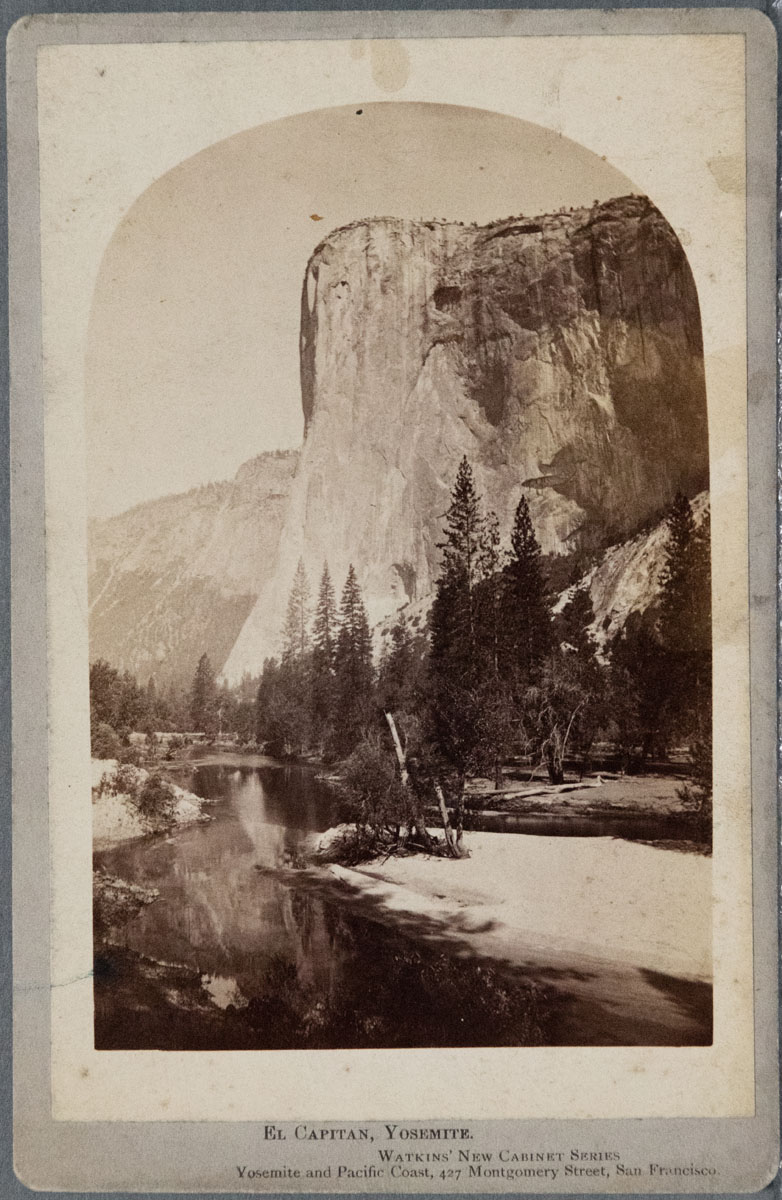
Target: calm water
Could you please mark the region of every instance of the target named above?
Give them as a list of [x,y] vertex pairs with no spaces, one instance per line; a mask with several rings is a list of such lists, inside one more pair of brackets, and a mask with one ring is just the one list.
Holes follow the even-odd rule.
[[670,815],[620,814],[605,813],[582,815],[575,812],[564,815],[551,815],[544,813],[530,813],[520,814],[486,811],[466,813],[465,828],[493,832],[515,833],[545,836],[582,837],[610,837],[640,841],[679,841],[693,838],[693,822],[685,817],[677,818]]
[[181,1049],[563,1044],[677,1044],[710,1040],[710,989],[623,967],[592,975],[544,964],[531,972],[477,959],[422,918],[394,917],[365,897],[349,895],[322,869],[301,869],[318,835],[341,818],[333,793],[306,766],[243,767],[203,765],[178,782],[214,802],[204,809],[214,819],[165,837],[147,838],[95,855],[96,865],[126,881],[157,889],[158,898],[95,950],[96,1044],[99,1048],[146,1048]]
[[123,879],[159,889],[159,898],[123,929],[121,941],[128,947],[153,958],[197,968],[203,972],[232,975],[242,988],[274,955],[296,953],[313,977],[328,973],[331,954],[317,905],[304,921],[294,910],[294,890],[281,884],[272,872],[294,867],[313,846],[317,835],[339,819],[334,798],[309,769],[291,766],[246,769],[207,766],[195,768],[190,778],[177,776],[178,784],[214,802],[203,809],[214,819],[179,831],[167,838],[142,839],[96,855],[96,863]]

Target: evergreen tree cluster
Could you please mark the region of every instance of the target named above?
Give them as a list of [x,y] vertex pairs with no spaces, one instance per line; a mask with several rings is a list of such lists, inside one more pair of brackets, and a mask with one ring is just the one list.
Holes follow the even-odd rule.
[[553,640],[552,620],[541,565],[541,551],[532,527],[527,499],[522,497],[516,509],[508,550],[503,550],[496,514],[483,512],[467,458],[460,463],[446,519],[441,568],[430,618],[430,741],[441,758],[451,765],[461,781],[478,772],[493,774],[499,784],[501,761],[521,735],[520,704],[529,689],[539,685],[543,666]]
[[369,622],[354,568],[350,564],[338,608],[328,566],[324,563],[314,614],[311,610],[309,582],[300,560],[291,586],[283,635],[282,658],[265,660],[257,694],[257,739],[271,753],[295,757],[309,751],[330,758],[344,758],[356,747],[373,722],[375,677]]
[[150,677],[146,687],[141,687],[130,671],[120,672],[102,658],[90,664],[89,675],[91,745],[93,756],[104,759],[119,757],[132,731],[140,731],[148,734],[171,726],[171,717],[176,708],[176,703],[170,692],[159,695],[154,678]]
[[672,746],[688,747],[694,785],[680,793],[704,818],[710,815],[712,780],[712,688],[710,527],[708,512],[697,525],[688,499],[678,494],[668,515],[668,539],[658,602],[643,613],[632,614],[609,648],[612,736],[627,769],[640,769],[649,759],[663,757]]
[[[544,576],[540,546],[534,533],[527,498],[522,496],[516,508],[507,548],[503,549],[495,514],[483,512],[468,461],[461,462],[446,520],[443,562],[431,615],[431,685],[429,743],[436,757],[450,765],[456,776],[455,795],[462,795],[466,778],[477,773],[493,776],[496,788],[502,785],[502,764],[508,757],[524,755],[545,766],[553,783],[563,782],[565,755],[580,752],[583,766],[595,736],[586,715],[593,711],[601,673],[586,627],[595,619],[587,591],[578,589],[560,616],[554,618]],[[457,805],[457,824],[462,818]]]
[[553,611],[527,501],[523,496],[516,509],[508,550],[502,550],[495,514],[483,512],[468,460],[460,464],[445,525],[441,570],[430,619],[431,642],[427,717],[429,753],[455,776],[451,791],[459,799],[468,775],[493,773],[496,787],[502,782],[502,760],[521,755],[547,772],[551,784],[563,783],[568,762],[582,775],[598,742],[619,747],[623,769],[639,769],[653,756],[663,757],[675,746],[687,748],[694,784],[679,794],[705,817],[711,812],[711,648],[710,537],[708,515],[697,524],[689,500],[678,494],[668,516],[668,534],[659,601],[641,616],[634,616],[600,659],[591,633],[595,618],[589,591],[583,583],[571,589],[566,603]]
[[154,675],[149,677],[146,686],[141,686],[129,671],[120,672],[101,658],[91,664],[89,673],[92,753],[97,758],[134,758],[127,752],[130,732],[144,733],[150,741],[159,733],[202,733],[210,737],[228,737],[242,744],[254,743],[255,733],[255,696],[257,680],[248,675],[237,686],[219,685],[207,654],[198,661],[189,690],[170,682],[159,691]]

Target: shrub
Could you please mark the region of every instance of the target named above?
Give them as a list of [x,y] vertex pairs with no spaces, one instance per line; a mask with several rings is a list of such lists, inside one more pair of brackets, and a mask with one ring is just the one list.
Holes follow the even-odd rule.
[[140,766],[144,759],[144,751],[140,745],[129,744],[122,747],[118,756],[120,764],[131,765],[136,767]]
[[684,808],[693,813],[700,833],[707,841],[711,839],[713,801],[712,796],[712,746],[710,733],[701,739],[694,739],[690,749],[692,764],[692,780],[676,791],[677,795]]
[[346,761],[341,786],[349,818],[353,821],[360,836],[381,839],[388,834],[398,839],[400,826],[408,824],[413,818],[410,796],[400,782],[394,758],[373,738],[364,738]]
[[164,756],[165,761],[173,761],[177,757],[178,753],[184,750],[186,744],[184,738],[178,734],[169,738],[165,744]]
[[98,796],[107,795],[125,795],[134,800],[140,787],[141,779],[141,774],[137,767],[130,764],[120,764],[114,771],[102,777],[98,786],[94,791]]
[[100,760],[117,759],[122,749],[120,739],[113,727],[104,722],[99,722],[91,728],[91,751],[92,757]]
[[692,763],[692,781],[675,791],[684,806],[696,815],[700,824],[706,829],[711,828],[711,792],[712,788],[711,729],[703,737],[693,737],[690,747],[690,759]]
[[147,821],[152,829],[156,831],[163,831],[172,827],[174,823],[174,817],[177,799],[172,786],[159,775],[150,775],[143,783],[135,799],[135,804],[139,812]]
[[121,797],[130,809],[138,813],[145,821],[151,832],[164,832],[175,824],[176,793],[172,785],[158,774],[147,775],[146,771],[129,763],[121,763],[112,773],[103,777],[98,787],[92,791],[94,796],[108,795]]

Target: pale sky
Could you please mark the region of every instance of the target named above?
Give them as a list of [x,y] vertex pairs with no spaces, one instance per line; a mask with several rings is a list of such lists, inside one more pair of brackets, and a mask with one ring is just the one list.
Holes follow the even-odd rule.
[[138,197],[117,228],[103,258],[95,290],[86,353],[87,442],[91,516],[109,515],[140,501],[232,475],[240,464],[263,450],[298,445],[302,434],[298,353],[301,284],[309,254],[331,230],[356,219],[381,216],[485,222],[522,213],[529,216],[567,206],[580,206],[639,189],[599,156],[551,130],[511,117],[467,107],[405,102],[382,102],[314,111],[258,126],[218,142],[166,173]]

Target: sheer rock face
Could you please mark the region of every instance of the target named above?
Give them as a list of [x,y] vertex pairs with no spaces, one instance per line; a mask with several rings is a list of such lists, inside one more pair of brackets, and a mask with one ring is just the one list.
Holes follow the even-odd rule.
[[189,684],[201,653],[207,652],[216,670],[223,666],[245,621],[276,564],[279,542],[298,451],[262,454],[242,466],[234,479],[142,504],[126,512],[90,525],[89,538],[90,659],[105,658],[115,667],[132,671],[143,684],[154,673],[159,681],[175,680]]
[[401,605],[429,595],[438,568],[442,523],[459,460],[466,453],[487,506],[496,511],[505,535],[522,491],[528,496],[535,528],[545,552],[604,545],[628,535],[669,503],[678,489],[691,496],[709,485],[706,402],[698,299],[689,267],[674,231],[647,198],[630,196],[586,209],[477,227],[386,219],[366,220],[329,234],[308,263],[302,292],[301,371],[306,437],[291,493],[276,570],[263,589],[228,660],[224,674],[233,679],[277,649],[288,591],[300,556],[314,584],[326,558],[339,591],[350,561],[355,564],[373,623]]

